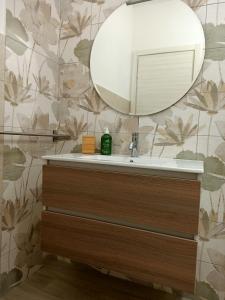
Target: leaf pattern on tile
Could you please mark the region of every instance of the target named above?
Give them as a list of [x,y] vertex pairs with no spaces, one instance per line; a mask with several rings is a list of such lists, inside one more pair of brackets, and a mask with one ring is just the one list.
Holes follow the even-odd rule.
[[13,39],[9,38],[8,40],[7,38],[7,51],[10,52],[8,51],[9,49],[18,56],[22,56],[26,54],[25,53],[28,49],[26,45],[22,43],[20,43],[16,41]]
[[55,117],[55,118],[59,124],[58,127],[60,127],[60,125],[65,123],[65,121],[69,118],[70,114],[69,109],[68,110],[69,105],[66,100],[62,100],[60,101],[56,101],[52,103],[52,110]]
[[[42,112],[40,108],[38,108],[32,118],[28,118],[26,115],[22,114],[17,114],[18,121],[20,125],[20,127],[23,132],[34,133],[43,133],[43,131],[50,130],[54,128],[54,125],[49,124],[49,115],[48,113],[46,114]],[[24,152],[29,154],[32,158],[39,158],[52,148],[53,146],[49,139],[47,140],[43,138],[31,137],[25,137],[21,136],[18,142],[20,147]]]
[[10,36],[15,40],[18,42],[23,43],[24,41],[24,43],[28,42],[29,37],[28,36],[26,31],[23,25],[20,20],[12,15],[11,11],[7,9],[6,14],[6,34]]
[[99,5],[104,4],[106,0],[85,0],[83,1],[95,3]]
[[90,61],[91,50],[93,43],[93,41],[85,39],[83,40],[81,40],[74,49],[74,54],[79,60],[79,62],[88,67],[89,67]]
[[99,95],[94,88],[91,88],[86,94],[85,92],[84,98],[78,106],[84,110],[88,112],[92,112],[94,115],[98,115],[102,112],[106,110],[108,106],[103,101],[100,97]]
[[213,265],[215,270],[212,271],[208,274],[207,279],[213,288],[214,288],[219,291],[225,292],[225,255],[223,254],[219,251],[218,250],[209,248],[207,252]]
[[201,209],[200,212],[199,231],[199,236],[202,241],[209,241],[212,239],[225,239],[225,224],[222,223],[218,224],[218,213],[214,213],[216,212],[214,210],[209,213],[211,214],[209,214],[203,209]]
[[219,300],[219,297],[215,290],[206,282],[201,281],[197,281],[196,284],[196,288],[195,292],[196,296],[195,295],[194,300]]
[[81,36],[81,35],[88,25],[89,26],[91,23],[91,17],[86,10],[84,13],[85,14],[82,14],[78,11],[75,12],[73,16],[71,15],[68,16],[68,22],[64,23],[62,27],[62,30],[60,38],[62,40],[67,39],[67,40],[74,37],[78,37]]
[[165,121],[165,125],[164,127],[160,127],[158,128],[158,132],[161,136],[155,144],[157,146],[170,146],[177,145],[179,146],[184,144],[186,140],[187,139],[197,134],[198,124],[193,124],[193,115],[190,115],[190,116],[185,124],[181,117],[175,117],[174,120],[168,119]]
[[1,274],[0,279],[0,285],[1,287],[0,292],[0,296],[4,296],[6,292],[7,292],[10,287],[14,286],[20,282],[23,276],[23,272],[20,270],[16,268],[13,268],[13,269],[9,271],[9,273],[4,272],[4,273]]
[[216,124],[218,130],[220,135],[224,141],[224,142],[223,142],[219,145],[217,147],[215,151],[215,153],[221,160],[225,162],[225,123],[224,121],[217,121]]
[[205,86],[205,89],[203,86],[204,92],[205,93],[200,93],[196,88],[195,90],[196,98],[192,98],[192,102],[187,102],[186,105],[192,108],[197,110],[206,112],[210,115],[213,115],[218,113],[221,109],[225,109],[225,96],[223,92],[224,92],[224,84],[225,83],[221,82],[218,87],[213,81],[208,81]]
[[3,154],[3,176],[4,180],[16,181],[17,180],[21,177],[23,172],[25,168],[24,165],[26,161],[26,158],[23,152],[18,148],[12,147],[14,148],[10,148],[10,146],[4,145]]
[[15,201],[7,200],[3,200],[3,205],[2,228],[3,231],[7,231],[9,232],[15,229],[17,225],[29,216],[31,212],[30,211],[28,207],[28,200],[26,199],[22,199],[16,198],[16,200]]
[[[30,191],[33,197],[34,198],[36,203],[37,203],[42,201],[42,186],[38,184],[38,181],[35,187],[36,188],[30,188]],[[41,173],[40,176],[42,175]]]
[[172,109],[167,109],[159,113],[155,114],[149,117],[155,122],[155,123],[159,125],[164,126],[166,121],[167,120],[171,118],[172,118],[173,114],[173,113]]
[[56,30],[59,25],[57,20],[51,15],[51,5],[44,0],[32,0],[34,1],[27,0],[23,0],[24,5],[24,9],[20,13],[20,19],[27,30],[32,33],[32,38],[33,36],[34,43],[44,48],[48,48],[49,45],[56,45],[58,40],[57,34]]
[[17,233],[15,236],[15,240],[17,247],[19,251],[17,255],[15,261],[15,265],[19,268],[23,268],[25,265],[28,269],[28,273],[34,266],[43,264],[42,263],[42,253],[40,247],[40,224],[39,222],[37,223],[32,225],[30,230],[26,233]]
[[47,76],[39,76],[41,75],[37,76],[33,75],[35,82],[37,86],[38,91],[40,94],[44,94],[45,95],[50,99],[52,99],[50,91],[50,85],[49,80],[45,77]]
[[197,10],[200,6],[205,5],[207,2],[207,0],[183,0],[187,5],[193,8],[193,10]]
[[[74,0],[63,0],[65,1],[60,1],[60,9],[59,14],[61,17],[61,22],[65,21],[69,18],[67,17],[73,13],[73,6]],[[81,0],[80,2],[82,2]]]
[[225,164],[220,160],[216,157],[207,157],[206,159],[205,157],[204,164],[205,174],[203,175],[202,182],[202,187],[207,190],[211,191],[215,191],[220,189],[221,187],[225,182]]
[[216,25],[212,23],[207,23],[204,27],[205,34],[206,38],[206,49],[214,49],[217,48],[217,51],[208,51],[206,50],[206,54],[205,58],[217,61],[221,61],[225,60],[225,52],[223,46],[225,42],[225,24],[222,24]]
[[81,64],[67,64],[69,65],[64,65],[61,69],[61,96],[65,98],[69,98],[74,97],[78,98],[84,94],[90,88],[89,79],[89,73],[84,68]]
[[11,105],[16,106],[20,104],[21,103],[31,102],[33,101],[32,97],[30,93],[31,84],[27,85],[25,89],[23,86],[23,79],[19,74],[17,78],[16,75],[11,71],[6,70],[5,75],[5,100],[9,102],[10,102]]
[[83,114],[79,120],[75,117],[71,117],[65,121],[65,125],[60,128],[62,131],[68,134],[76,141],[77,141],[81,134],[87,130],[88,129],[88,125],[86,121],[84,120],[84,116]]
[[176,155],[177,160],[178,159],[196,160],[200,160],[204,161],[204,173],[202,176],[202,188],[211,192],[219,190],[225,182],[225,165],[221,160],[216,157],[210,156],[212,157],[205,157],[205,155],[201,153],[194,153],[191,151],[183,151]]

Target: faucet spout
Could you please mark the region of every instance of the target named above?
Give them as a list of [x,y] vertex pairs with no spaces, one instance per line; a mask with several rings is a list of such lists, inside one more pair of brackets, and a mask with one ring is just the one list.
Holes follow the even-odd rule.
[[136,132],[132,134],[132,141],[129,145],[129,149],[131,152],[131,157],[138,157],[138,146],[139,134]]

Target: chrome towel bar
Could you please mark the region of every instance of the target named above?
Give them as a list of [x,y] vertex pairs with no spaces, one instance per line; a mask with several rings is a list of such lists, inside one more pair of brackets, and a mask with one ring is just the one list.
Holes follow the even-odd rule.
[[7,135],[20,136],[37,137],[49,137],[53,138],[53,142],[61,141],[66,140],[70,140],[71,138],[71,136],[69,135],[64,135],[58,134],[56,130],[53,130],[53,134],[44,134],[32,133],[20,132],[4,131],[0,131],[0,135]]

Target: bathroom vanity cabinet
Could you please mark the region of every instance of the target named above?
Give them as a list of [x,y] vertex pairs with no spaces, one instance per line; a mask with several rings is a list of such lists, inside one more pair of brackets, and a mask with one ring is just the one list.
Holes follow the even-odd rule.
[[98,267],[102,267],[125,275],[131,280],[145,284],[156,283],[176,289],[192,293],[194,292],[197,254],[197,243],[194,239],[198,232],[199,207],[200,199],[200,183],[198,175],[184,172],[141,170],[137,168],[121,167],[100,166],[96,163],[91,165],[87,164],[66,162],[48,159],[48,164],[43,167],[43,200],[44,208],[42,222],[42,247],[44,251],[73,259],[75,261]]

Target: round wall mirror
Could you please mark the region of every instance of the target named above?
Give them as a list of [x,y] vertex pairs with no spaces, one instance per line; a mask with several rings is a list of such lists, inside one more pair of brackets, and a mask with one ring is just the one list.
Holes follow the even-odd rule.
[[134,115],[147,115],[159,112],[173,105],[185,95],[192,86],[196,79],[201,69],[203,63],[205,52],[205,39],[202,26],[198,18],[191,8],[180,0],[154,0],[131,5],[124,4],[114,11],[101,27],[93,44],[90,64],[92,80],[98,93],[107,104],[114,109],[122,113]]

